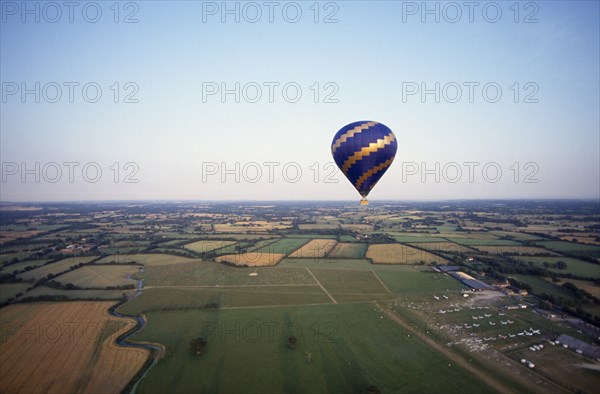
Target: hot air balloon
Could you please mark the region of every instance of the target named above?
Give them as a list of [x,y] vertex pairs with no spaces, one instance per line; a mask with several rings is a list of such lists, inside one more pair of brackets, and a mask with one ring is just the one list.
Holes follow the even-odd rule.
[[368,205],[367,196],[388,169],[393,161],[397,150],[397,143],[395,135],[388,127],[380,123],[372,121],[361,121],[347,124],[337,132],[333,140],[331,147],[332,154],[336,164],[356,189],[362,197],[360,205]]

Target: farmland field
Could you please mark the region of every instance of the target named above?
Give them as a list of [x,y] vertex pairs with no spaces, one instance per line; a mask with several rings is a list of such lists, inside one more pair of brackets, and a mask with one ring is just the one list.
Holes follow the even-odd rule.
[[28,260],[13,264],[7,265],[5,265],[0,268],[0,272],[4,271],[5,272],[9,272],[20,271],[28,267],[38,267],[50,261],[50,260],[45,259],[47,260]]
[[98,257],[94,256],[89,256],[87,257],[72,257],[60,260],[44,266],[28,271],[18,274],[18,278],[19,277],[26,280],[31,279],[39,279],[45,277],[50,274],[55,275],[65,271],[69,270],[70,267],[83,263],[89,262]]
[[0,303],[6,302],[9,299],[14,298],[17,294],[25,292],[26,289],[32,285],[28,283],[7,283],[5,284],[0,284]]
[[309,242],[293,252],[287,256],[290,258],[322,258],[326,256],[336,245],[336,240],[320,239],[314,239]]
[[568,272],[578,276],[596,278],[600,278],[600,265],[591,263],[574,258],[564,257],[526,257],[519,259],[528,262],[533,262],[536,266],[543,267],[543,263],[547,262],[551,264],[555,264],[559,261],[563,261],[568,265],[566,270],[553,269],[549,269],[556,272]]
[[71,283],[76,286],[83,288],[104,288],[108,286],[120,286],[130,284],[135,284],[134,280],[128,278],[128,276],[137,273],[140,267],[133,265],[95,265],[93,266],[85,266],[56,277],[55,280],[63,284]]
[[555,251],[565,253],[569,253],[577,255],[597,255],[600,251],[600,246],[585,245],[577,243],[561,241],[542,241],[540,242],[536,242],[536,244]]
[[12,305],[2,310],[0,318],[3,329],[3,336],[0,345],[0,391],[8,393],[25,393],[48,392],[56,393],[73,392],[120,392],[137,372],[148,357],[147,351],[135,348],[119,348],[113,342],[118,335],[134,325],[132,320],[119,319],[109,316],[107,310],[113,302],[71,302],[69,303],[47,303]]
[[140,314],[150,311],[196,309],[202,309],[208,304],[213,304],[221,308],[287,305],[320,304],[332,303],[331,301],[318,285],[314,285],[288,286],[283,285],[277,286],[261,286],[257,285],[245,286],[177,287],[164,288],[154,287],[145,289],[140,296],[134,298],[120,308],[122,312],[130,314]]
[[125,294],[133,294],[134,290],[89,290],[85,289],[81,290],[69,290],[52,288],[44,286],[37,286],[20,298],[47,296],[68,300],[122,300]]
[[512,353],[511,357],[518,361],[523,358],[534,363],[538,372],[551,379],[556,380],[576,392],[585,392],[592,393],[598,390],[598,371],[588,367],[596,365],[590,363],[590,360],[577,354],[572,350],[559,347],[548,346],[541,351],[533,352],[527,349]]
[[[134,339],[162,343],[174,350],[172,356],[163,359],[140,384],[139,393],[186,392],[242,392],[246,393],[287,392],[362,392],[370,385],[376,385],[383,392],[434,392],[439,393],[464,392],[490,392],[488,388],[473,375],[457,366],[448,369],[449,361],[418,339],[408,340],[402,336],[402,328],[388,319],[382,319],[372,304],[349,304],[300,307],[268,308],[204,311],[149,312],[147,325]],[[202,335],[207,341],[207,352],[200,357],[192,355],[188,350],[190,339]],[[298,337],[297,349],[290,349],[286,342],[289,334]],[[306,360],[306,351],[313,355],[310,365]]]
[[477,238],[475,234],[469,234],[467,238],[462,238],[456,237],[448,238],[452,241],[466,246],[517,246],[521,245],[520,243],[512,240],[496,239],[492,234],[480,234]]
[[444,264],[448,261],[440,257],[425,251],[401,244],[370,244],[367,250],[366,257],[371,259],[373,263],[384,264],[417,264],[421,262],[434,262],[438,264]]
[[410,242],[409,245],[421,248],[430,251],[440,253],[448,253],[453,254],[464,253],[473,255],[472,254],[476,251],[471,248],[453,242],[444,242],[423,242],[425,243]]
[[184,248],[194,251],[194,252],[203,253],[207,252],[226,247],[230,245],[235,244],[235,241],[213,240],[203,240],[187,244],[184,245]]
[[186,257],[158,253],[156,254],[138,254],[118,256],[107,256],[95,262],[96,264],[100,264],[113,262],[122,263],[128,262],[142,264],[145,266],[158,266],[176,264],[198,261],[194,259]]
[[355,259],[364,257],[367,249],[367,245],[363,243],[343,243],[341,242],[336,244],[334,248],[331,251],[328,256],[330,258],[353,258]]
[[539,247],[518,245],[519,246],[506,246],[502,245],[486,246],[477,245],[472,247],[480,251],[492,254],[524,255],[547,255],[556,256],[560,254],[544,248]]
[[285,254],[260,252],[250,252],[246,253],[224,255],[216,257],[214,261],[221,262],[227,262],[239,266],[256,267],[273,266],[280,262],[285,256]]
[[264,253],[280,254],[287,255],[291,253],[304,245],[310,241],[310,239],[304,238],[282,238],[275,241],[276,242],[271,242],[259,248],[252,250],[253,252]]
[[[259,285],[316,284],[312,278],[303,267],[278,267],[253,268],[233,267],[217,263],[197,261],[199,262],[165,266],[154,266],[146,268],[144,272],[136,275],[144,279],[145,288],[151,286],[194,286]],[[257,273],[257,276],[249,276],[250,273]]]

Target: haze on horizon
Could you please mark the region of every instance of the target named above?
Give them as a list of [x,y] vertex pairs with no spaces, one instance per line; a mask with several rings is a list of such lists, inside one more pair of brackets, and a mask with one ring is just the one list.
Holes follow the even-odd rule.
[[[6,5],[20,2],[1,2],[0,34],[2,95],[0,105],[1,201],[166,200],[359,200],[358,193],[334,166],[330,151],[331,139],[342,126],[357,120],[376,120],[392,128],[399,142],[395,162],[369,196],[370,201],[396,200],[600,198],[600,27],[599,2],[521,2],[518,15],[504,2],[497,22],[482,14],[483,1],[470,22],[467,8],[454,24],[454,12],[440,3],[439,20],[419,9],[421,2],[320,2],[318,15],[309,3],[300,2],[301,15],[295,23],[293,10],[283,17],[284,1],[274,11],[272,24],[265,6],[259,19],[245,2],[227,4],[239,14],[222,13],[219,2],[120,2],[118,16],[108,3],[101,3],[102,17],[92,24],[77,9],[72,23],[65,8],[56,24],[47,21],[55,15],[49,10],[38,20]],[[40,94],[22,92],[22,88],[34,89],[38,82]],[[235,91],[238,82],[240,92],[221,95],[223,88]],[[103,94],[91,103],[96,86]],[[438,91],[421,95],[422,88]],[[81,87],[92,86],[85,97]],[[56,101],[56,85],[63,91]],[[292,87],[285,96],[283,85]],[[295,99],[296,87],[303,93]]]

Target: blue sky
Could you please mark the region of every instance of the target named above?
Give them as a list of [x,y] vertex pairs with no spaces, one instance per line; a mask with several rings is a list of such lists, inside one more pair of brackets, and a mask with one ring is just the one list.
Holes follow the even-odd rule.
[[[427,2],[428,9],[439,8],[439,23],[433,14],[422,14],[423,2],[320,2],[315,24],[315,2],[274,2],[272,24],[265,3],[228,2],[226,8],[239,10],[239,24],[230,13],[222,23],[223,2],[162,1],[120,2],[117,24],[113,2],[79,3],[69,23],[68,9],[59,2],[61,17],[45,2],[27,2],[31,10],[39,9],[39,23],[16,2],[2,1],[0,32],[2,89],[0,150],[3,169],[1,200],[196,199],[356,199],[358,195],[340,172],[332,175],[330,145],[335,132],[346,124],[360,120],[376,120],[393,129],[399,142],[396,160],[369,197],[375,199],[562,198],[600,198],[599,51],[599,3],[563,1],[519,2],[516,17],[513,2],[497,2],[501,16],[489,2],[476,2],[472,22],[462,1],[457,3],[462,16],[456,17],[456,9],[443,2]],[[202,95],[208,85],[233,89],[240,83],[239,104],[233,95]],[[408,84],[433,90],[439,82],[439,103],[433,95],[405,95]],[[39,104],[32,93],[21,98],[21,88],[33,89],[40,83]],[[94,97],[93,86],[99,86],[103,93],[97,102],[86,102]],[[72,104],[65,83],[76,82]],[[66,162],[77,163],[70,183]],[[468,100],[468,83],[474,84],[473,103]],[[57,84],[63,91],[56,103],[52,102]],[[133,90],[137,103],[122,102]],[[266,84],[272,83],[274,94],[270,103]],[[136,183],[125,182],[124,176],[133,172]],[[293,102],[296,86],[303,91],[297,102]],[[457,85],[463,90],[460,99],[454,100]],[[95,24],[95,5],[103,13]],[[331,14],[336,23],[324,23],[325,16]],[[502,95],[494,102],[495,88],[500,87]],[[122,23],[128,14],[138,23]],[[82,86],[92,83],[91,89],[83,96]],[[257,85],[263,92],[253,104]],[[81,168],[91,167],[86,179]],[[469,167],[474,169],[472,183],[469,179]],[[222,180],[222,169],[232,170]],[[22,179],[23,169],[33,170]],[[57,176],[55,162],[63,173]],[[292,23],[299,8],[302,14]]]

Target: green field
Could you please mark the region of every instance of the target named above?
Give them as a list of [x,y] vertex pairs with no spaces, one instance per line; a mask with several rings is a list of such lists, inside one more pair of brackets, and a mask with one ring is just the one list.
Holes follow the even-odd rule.
[[[198,260],[197,262],[172,265],[154,266],[146,267],[145,272],[135,275],[144,279],[144,286],[190,286],[199,285],[203,286],[228,285],[261,285],[292,284],[314,284],[314,280],[303,267],[269,267],[249,268],[233,267],[212,262],[203,262]],[[249,273],[257,273],[257,276],[250,276]]]
[[0,268],[0,272],[12,272],[24,270],[27,267],[38,267],[50,261],[51,260],[27,260],[15,264],[5,265]]
[[532,292],[535,294],[541,294],[543,293],[554,296],[560,296],[569,299],[574,299],[573,295],[559,285],[554,284],[546,280],[539,277],[528,275],[510,275],[515,277],[518,281],[529,284],[533,288]]
[[127,277],[138,272],[140,267],[133,265],[93,265],[91,266],[85,266],[56,277],[55,280],[65,285],[69,283],[82,288],[104,288],[110,286],[120,286],[130,284],[135,285],[135,281]]
[[204,308],[208,304],[214,303],[222,308],[266,306],[303,305],[310,304],[326,304],[332,302],[317,284],[313,285],[289,286],[282,285],[274,286],[238,286],[216,287],[176,287],[164,288],[156,287],[144,289],[141,295],[131,300],[120,309],[124,312],[130,314],[140,314],[150,311],[196,309]]
[[365,259],[329,258],[285,258],[278,265],[278,267],[296,267],[323,268],[356,269],[368,270],[374,267],[369,260]]
[[282,238],[261,247],[252,250],[253,252],[266,253],[279,253],[287,255],[291,253],[302,246],[310,241],[310,238]]
[[71,300],[97,300],[95,299],[104,300],[121,300],[124,294],[133,294],[132,290],[125,291],[123,290],[72,290],[56,289],[43,286],[38,286],[25,294],[24,297],[50,296],[61,297]]
[[425,272],[414,271],[405,272],[389,270],[379,270],[377,273],[383,282],[384,282],[391,292],[402,296],[409,295],[429,295],[447,290],[454,291],[458,291],[466,289],[461,283],[448,275]]
[[469,246],[517,246],[521,245],[520,243],[512,240],[499,239],[495,239],[491,238],[490,239],[480,238],[450,238],[449,236],[448,240],[462,245]]
[[575,275],[583,277],[600,278],[600,265],[591,263],[573,258],[565,257],[525,257],[520,259],[526,262],[532,261],[537,267],[543,267],[543,263],[546,262],[553,264],[557,263],[559,261],[564,261],[567,265],[567,269],[564,270],[554,269],[549,270],[559,273],[571,273]]
[[184,248],[200,253],[204,253],[219,249],[226,247],[235,243],[235,241],[213,240],[202,240],[198,241],[184,245]]
[[7,283],[5,284],[0,284],[0,304],[6,301],[9,299],[14,298],[17,294],[25,292],[28,287],[33,285],[29,283]]
[[572,242],[560,241],[542,241],[534,243],[536,244],[558,252],[567,253],[582,256],[597,256],[600,252],[600,246],[586,245]]
[[330,252],[327,257],[330,258],[348,258],[357,259],[364,258],[367,248],[367,244],[361,243],[338,243]]
[[[454,364],[418,339],[407,339],[397,324],[381,317],[372,304],[323,305],[321,306],[203,311],[152,312],[147,314],[148,324],[133,339],[165,344],[170,353],[156,365],[138,387],[139,393],[190,392],[266,393],[282,392],[299,393],[320,393],[325,392],[362,393],[369,385],[375,385],[384,393],[398,392],[473,393],[490,392],[489,388],[472,375]],[[196,337],[204,337],[208,343],[206,353],[197,357],[189,351],[189,342]],[[289,349],[287,339],[292,334],[298,338],[297,349]],[[305,360],[307,350],[313,356],[310,364]]]
[[68,270],[71,266],[77,265],[81,263],[86,263],[98,257],[96,256],[90,256],[86,257],[72,257],[60,260],[33,270],[27,271],[17,275],[18,277],[26,280],[33,279],[38,279],[43,278],[50,274],[55,275]]
[[95,262],[97,264],[101,264],[114,262],[121,263],[127,263],[125,262],[142,264],[145,266],[159,266],[193,262],[198,260],[191,258],[161,253],[154,254],[140,254],[111,256],[107,256]]

